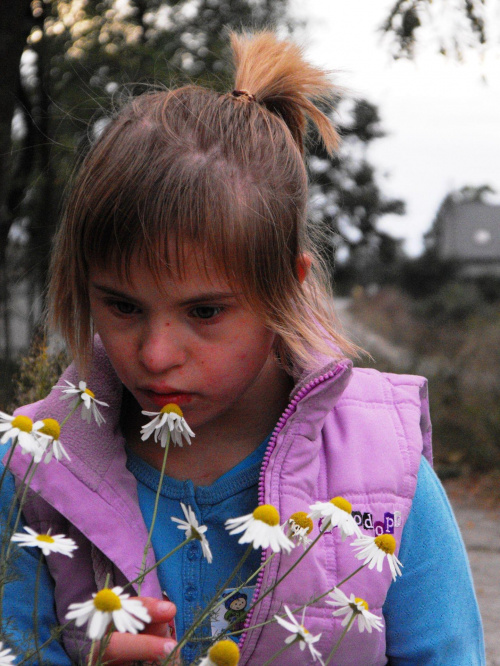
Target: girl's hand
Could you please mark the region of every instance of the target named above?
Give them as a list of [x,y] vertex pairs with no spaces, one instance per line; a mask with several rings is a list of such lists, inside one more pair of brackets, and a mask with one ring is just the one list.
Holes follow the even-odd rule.
[[129,664],[135,661],[143,661],[157,663],[163,661],[176,645],[176,641],[170,637],[171,631],[168,623],[172,620],[176,612],[176,608],[174,604],[168,601],[159,600],[149,597],[138,597],[148,611],[152,619],[151,623],[146,626],[142,633],[136,635],[125,633],[113,632],[109,643],[104,654],[104,661],[115,666],[119,666]]

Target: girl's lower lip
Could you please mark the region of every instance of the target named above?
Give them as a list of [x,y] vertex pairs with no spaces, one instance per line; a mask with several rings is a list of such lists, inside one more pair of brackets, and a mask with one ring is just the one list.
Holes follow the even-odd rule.
[[142,391],[147,397],[150,401],[161,408],[170,403],[181,405],[185,405],[191,402],[193,395],[188,393],[177,393],[163,394],[157,393],[153,391],[147,390]]

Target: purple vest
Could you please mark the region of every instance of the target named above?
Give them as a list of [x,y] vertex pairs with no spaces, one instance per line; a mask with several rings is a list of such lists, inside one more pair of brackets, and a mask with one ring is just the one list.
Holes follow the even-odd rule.
[[[319,370],[302,378],[294,390],[290,404],[278,423],[263,461],[259,488],[259,502],[273,504],[279,511],[283,523],[295,511],[306,511],[313,502],[340,495],[352,502],[353,514],[365,533],[393,532],[398,544],[411,507],[422,452],[430,461],[431,451],[426,381],[419,377],[384,374],[364,369],[352,369],[350,361],[326,361]],[[137,577],[147,533],[138,503],[135,477],[126,469],[125,445],[118,426],[122,388],[101,345],[97,340],[92,371],[87,382],[98,398],[111,406],[105,410],[106,423],[99,428],[74,416],[63,430],[62,440],[72,460],[39,465],[31,485],[33,490],[24,511],[27,522],[35,529],[66,533],[80,544],[73,559],[54,554],[47,560],[56,584],[55,596],[59,620],[62,624],[69,603],[85,600],[104,583],[107,574],[116,585]],[[286,580],[260,603],[247,624],[260,624],[280,611],[285,602],[292,610],[329,589],[359,566],[347,539],[343,544],[337,532],[326,534]],[[386,664],[385,631],[360,634],[355,626],[347,635],[335,657],[336,666],[376,666]],[[281,647],[287,632],[274,623],[245,633],[240,640],[241,665],[261,665]],[[379,616],[391,581],[389,569],[385,564],[382,573],[365,568],[343,586],[343,591],[365,599],[373,612]],[[326,657],[342,632],[341,619],[332,618],[332,608],[322,600],[307,610],[305,624],[312,634],[322,633],[320,642],[314,645]],[[68,412],[68,401],[60,401],[61,392],[57,388],[44,400],[17,411],[33,418],[55,418],[61,421]],[[280,577],[303,550],[297,547],[290,555],[277,555],[256,583],[261,592]],[[63,636],[70,657],[78,661],[88,648],[82,629],[72,629]],[[314,663],[295,644],[274,662],[278,666]],[[156,573],[150,573],[142,586],[142,595],[162,597]],[[10,465],[17,478],[22,478],[30,459],[16,451]],[[61,377],[77,384],[78,379],[75,368],[71,365]]]

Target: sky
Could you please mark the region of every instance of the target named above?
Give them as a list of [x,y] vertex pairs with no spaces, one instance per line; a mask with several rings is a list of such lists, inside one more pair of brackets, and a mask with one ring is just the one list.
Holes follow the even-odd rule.
[[[292,0],[292,14],[306,21],[305,26],[295,35],[311,61],[335,72],[335,80],[355,95],[367,99],[378,106],[386,137],[376,140],[367,157],[377,167],[382,190],[388,195],[402,198],[406,203],[406,214],[402,216],[386,216],[378,225],[395,237],[404,239],[404,249],[413,257],[422,251],[423,235],[430,227],[440,203],[448,192],[466,185],[489,185],[499,193],[490,202],[500,204],[500,46],[492,47],[481,53],[466,50],[463,63],[436,53],[437,36],[450,41],[460,30],[458,15],[452,11],[456,0],[443,0],[432,4],[432,23],[420,29],[422,38],[413,61],[391,58],[391,43],[383,39],[378,29],[394,0]],[[500,25],[500,2],[487,0],[491,30]]]

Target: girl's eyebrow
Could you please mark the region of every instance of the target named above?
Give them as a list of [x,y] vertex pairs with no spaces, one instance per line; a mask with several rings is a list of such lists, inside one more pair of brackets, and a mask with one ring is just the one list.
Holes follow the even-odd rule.
[[[239,294],[231,291],[211,291],[198,294],[190,298],[179,301],[178,304],[182,306],[194,304],[201,302],[216,302],[222,300],[237,298]],[[105,294],[126,300],[135,302],[137,299],[126,293],[91,281],[91,286],[95,289]]]

